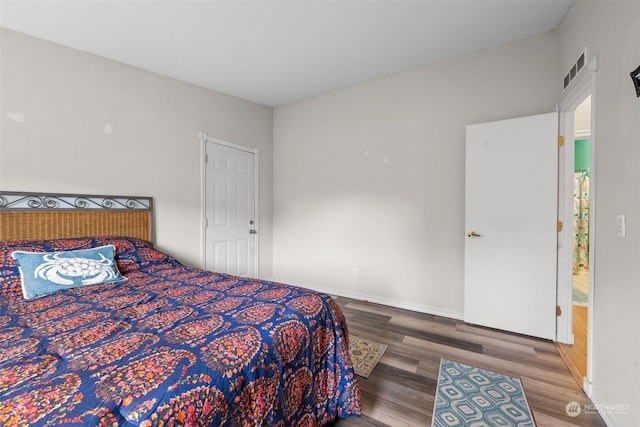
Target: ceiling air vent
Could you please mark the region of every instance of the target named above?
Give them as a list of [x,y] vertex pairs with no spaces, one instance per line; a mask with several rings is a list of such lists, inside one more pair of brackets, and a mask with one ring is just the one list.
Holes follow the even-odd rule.
[[565,76],[563,80],[563,88],[565,92],[570,85],[580,73],[582,71],[585,69],[586,61],[586,47],[577,60],[572,66]]

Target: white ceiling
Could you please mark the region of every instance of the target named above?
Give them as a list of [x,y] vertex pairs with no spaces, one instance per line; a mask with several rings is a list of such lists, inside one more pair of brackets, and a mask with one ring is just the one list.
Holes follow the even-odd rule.
[[449,58],[493,47],[556,29],[571,4],[570,0],[524,0],[358,1],[267,1],[118,1],[114,0],[80,1],[47,1],[1,0],[0,5],[0,26],[18,31],[268,106],[279,106],[396,73],[421,67]]

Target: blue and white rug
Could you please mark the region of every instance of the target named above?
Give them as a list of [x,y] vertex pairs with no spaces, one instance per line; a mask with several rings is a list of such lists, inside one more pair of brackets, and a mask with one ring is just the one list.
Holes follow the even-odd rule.
[[528,405],[520,380],[511,377],[444,359],[441,359],[432,424],[433,427],[450,427],[454,426],[477,427],[488,427],[492,426],[509,427],[535,427],[533,417]]

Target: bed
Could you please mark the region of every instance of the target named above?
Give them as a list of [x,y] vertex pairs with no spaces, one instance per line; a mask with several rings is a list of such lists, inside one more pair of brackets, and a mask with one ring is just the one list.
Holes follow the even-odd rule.
[[[130,426],[324,426],[338,417],[360,416],[360,393],[348,353],[348,334],[345,319],[336,303],[328,295],[293,286],[211,272],[189,267],[153,247],[152,199],[148,198],[35,194],[0,192],[0,425]],[[113,263],[122,280],[82,285],[27,299],[21,271],[28,277],[25,257],[41,256],[47,261],[34,275],[44,279],[68,280],[69,271],[61,269],[59,260],[85,250],[94,251],[114,247]]]

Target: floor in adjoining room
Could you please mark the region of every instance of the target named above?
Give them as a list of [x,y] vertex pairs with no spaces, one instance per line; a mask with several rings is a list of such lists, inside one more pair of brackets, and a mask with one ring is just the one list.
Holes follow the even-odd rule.
[[[431,424],[440,359],[444,358],[521,379],[527,400],[538,427],[586,426],[593,427],[607,426],[598,414],[588,410],[591,402],[579,387],[559,355],[552,342],[467,324],[461,321],[379,305],[337,296],[336,300],[346,316],[349,333],[389,345],[384,355],[368,379],[357,377],[362,394],[363,415],[360,419],[352,418],[336,421],[331,427],[362,426],[427,426]],[[567,415],[566,406],[575,401],[585,410],[575,418]]]
[[556,347],[559,353],[570,370],[576,381],[579,385],[583,385],[583,378],[586,377],[587,365],[587,335],[588,307],[580,304],[574,304],[572,308],[572,330],[574,339],[572,345],[556,343]]
[[572,279],[572,285],[574,304],[586,306],[588,302],[588,295],[589,275],[589,271],[585,269],[582,269],[573,274]]

